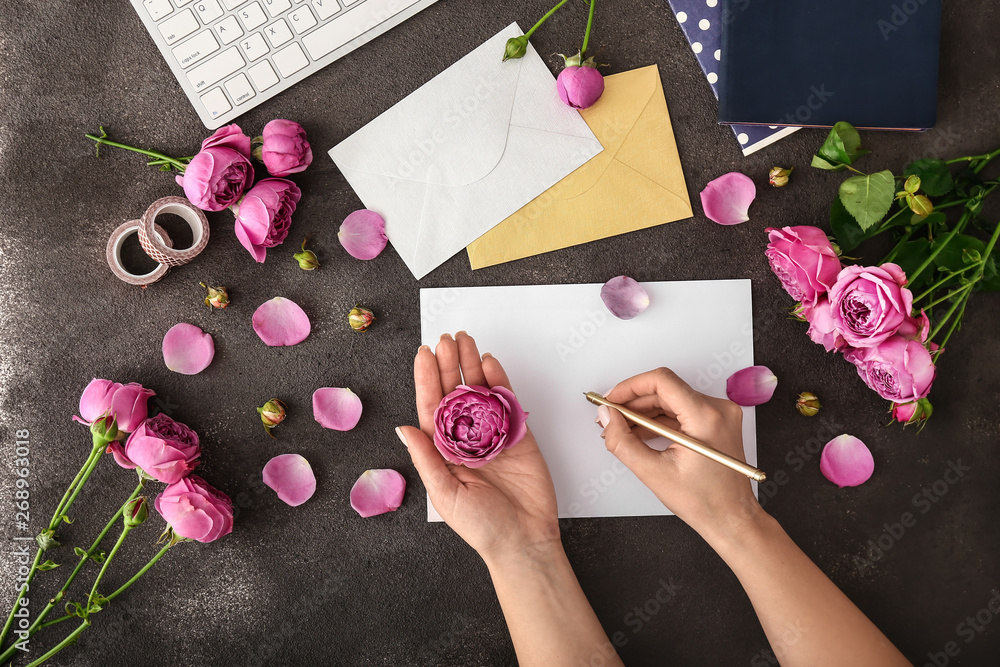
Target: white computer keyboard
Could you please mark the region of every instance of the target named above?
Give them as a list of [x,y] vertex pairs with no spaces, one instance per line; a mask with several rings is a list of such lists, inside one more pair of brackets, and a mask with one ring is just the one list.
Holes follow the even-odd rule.
[[405,20],[437,0],[130,0],[206,127],[216,129]]

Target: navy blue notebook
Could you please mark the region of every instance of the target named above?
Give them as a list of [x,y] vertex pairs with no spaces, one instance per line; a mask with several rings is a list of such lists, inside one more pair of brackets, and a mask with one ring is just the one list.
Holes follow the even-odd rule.
[[941,0],[722,0],[723,14],[719,100],[719,123],[828,126],[842,120],[861,128],[924,130],[935,124],[941,12]]

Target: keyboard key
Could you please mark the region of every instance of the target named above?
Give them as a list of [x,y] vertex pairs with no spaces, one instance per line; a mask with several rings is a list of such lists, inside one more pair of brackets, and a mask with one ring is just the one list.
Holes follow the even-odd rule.
[[146,10],[154,21],[158,21],[172,12],[173,8],[169,0],[143,0],[143,4]]
[[276,17],[291,7],[291,3],[290,0],[263,0],[266,8],[271,17]]
[[267,19],[263,10],[257,2],[254,3],[238,11],[237,14],[246,31],[250,31],[264,24]]
[[225,83],[225,87],[236,105],[239,105],[255,96],[255,93],[246,75],[242,73]]
[[293,36],[285,21],[282,18],[266,27],[263,31],[272,47],[277,47],[291,40]]
[[254,33],[248,38],[240,41],[239,48],[248,61],[252,62],[266,55],[269,51],[268,47],[260,33]]
[[278,83],[279,78],[268,61],[264,61],[255,65],[248,70],[249,75],[258,90],[263,91]]
[[276,53],[273,57],[274,63],[281,75],[286,78],[308,65],[308,60],[298,43],[293,43],[292,45]]
[[248,0],[223,0],[223,3],[227,10],[231,10],[235,9],[246,2]]
[[237,47],[232,47],[208,61],[198,65],[187,72],[187,76],[195,91],[199,92],[242,68],[245,62]]
[[195,4],[195,8],[201,19],[202,23],[206,25],[223,15],[223,11],[217,0],[200,0]]
[[221,88],[216,88],[200,97],[211,118],[216,118],[233,109]]
[[[313,60],[317,60],[346,44],[365,31],[414,4],[418,0],[389,0],[376,3],[368,0],[362,8],[347,12],[344,16],[317,28],[302,38],[302,43],[306,48]],[[315,0],[314,5],[320,1]]]
[[292,12],[289,16],[290,21],[293,28],[297,34],[301,34],[317,24],[317,22],[308,6],[304,6]]
[[172,50],[174,56],[180,64],[182,68],[186,68],[205,58],[219,49],[218,43],[211,30],[204,30],[204,31],[179,45]]
[[360,0],[344,0],[346,6],[349,6],[354,4]]
[[213,27],[214,30],[219,37],[223,44],[228,44],[244,35],[235,16],[228,16]]
[[199,28],[199,22],[190,9],[186,9],[177,15],[163,21],[157,26],[168,46],[192,33]]
[[178,8],[183,7],[193,1],[191,0],[175,0],[175,3]]
[[336,0],[314,0],[313,5],[318,15],[320,20],[324,20],[336,14],[340,11],[340,6]]

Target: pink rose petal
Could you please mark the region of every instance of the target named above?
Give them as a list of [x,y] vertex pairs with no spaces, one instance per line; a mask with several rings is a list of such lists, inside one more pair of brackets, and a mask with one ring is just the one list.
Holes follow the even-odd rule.
[[211,335],[204,332],[196,326],[186,323],[180,323],[173,326],[164,336],[162,347],[164,361],[168,369],[186,375],[193,375],[201,372],[210,365],[214,357],[214,341]]
[[348,388],[335,388],[328,387],[318,389],[314,392],[312,400],[315,420],[325,428],[341,431],[348,431],[354,428],[359,421],[362,413],[362,404],[360,398]]
[[854,436],[844,434],[835,438],[826,444],[822,452],[820,462],[820,470],[827,479],[836,484],[841,488],[857,486],[865,482],[872,476],[874,469],[874,461],[871,452],[863,442]]
[[706,216],[711,220],[721,225],[733,225],[749,221],[748,210],[756,195],[756,189],[752,179],[739,172],[730,172],[719,177],[707,184],[700,194],[703,208]]
[[314,495],[316,488],[316,479],[310,464],[303,456],[296,454],[284,454],[272,458],[265,466],[263,470],[263,480],[266,485],[274,490],[282,501],[293,507],[301,505]]
[[401,474],[391,469],[372,469],[364,472],[355,483],[350,494],[351,506],[363,517],[369,517],[386,513],[398,509],[402,502],[406,485],[405,480]]
[[347,252],[355,258],[363,260],[369,260],[378,256],[386,246],[388,238],[385,233],[385,223],[383,218],[376,212],[366,209],[361,209],[350,214],[344,221],[338,233],[338,238]]
[[730,400],[742,406],[755,406],[765,403],[771,399],[777,384],[777,378],[771,370],[764,366],[752,366],[736,372],[727,380],[727,395]]
[[617,317],[624,320],[632,319],[644,311],[649,305],[650,301],[647,293],[638,282],[628,276],[618,276],[605,283],[601,290],[601,298],[609,310]]
[[264,343],[270,346],[290,346],[301,342],[308,336],[311,330],[311,326],[308,316],[294,301],[281,297],[276,297],[261,305],[255,312],[252,318],[253,328]]

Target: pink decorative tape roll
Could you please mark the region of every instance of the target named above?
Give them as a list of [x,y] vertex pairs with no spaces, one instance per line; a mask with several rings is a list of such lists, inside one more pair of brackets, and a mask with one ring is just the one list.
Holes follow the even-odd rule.
[[[141,246],[150,257],[159,263],[169,266],[180,266],[189,262],[204,250],[209,239],[209,227],[205,214],[183,197],[169,196],[157,200],[151,204],[140,220],[138,233]],[[192,246],[186,249],[177,250],[164,244],[153,233],[156,217],[161,214],[176,214],[186,221],[192,232]]]
[[[109,266],[116,277],[127,283],[144,287],[161,279],[169,271],[169,266],[160,262],[153,271],[142,275],[134,274],[125,269],[122,263],[121,252],[124,241],[132,234],[137,233],[140,226],[140,220],[131,220],[118,227],[111,235],[107,244],[106,255]],[[172,240],[164,229],[158,225],[154,225],[153,232],[159,242],[166,247],[172,248],[173,244]]]

